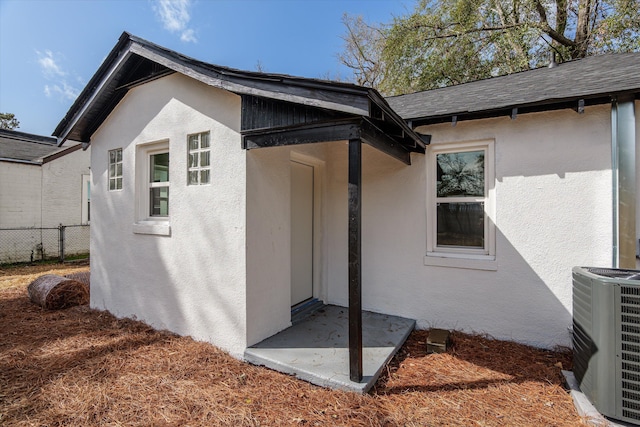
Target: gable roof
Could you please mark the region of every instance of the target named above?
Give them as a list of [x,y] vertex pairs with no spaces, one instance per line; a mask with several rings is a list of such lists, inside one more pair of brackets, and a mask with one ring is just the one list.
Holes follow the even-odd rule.
[[115,46],[53,132],[61,145],[67,138],[89,143],[92,135],[124,96],[133,87],[175,72],[181,73],[213,87],[220,88],[244,96],[259,97],[349,114],[372,117],[375,111],[376,117],[399,128],[403,139],[409,139],[414,149],[424,151],[424,142],[388,104],[376,90],[355,85],[286,75],[243,71],[202,62],[157,45],[124,32]]
[[577,108],[579,100],[584,100],[585,106],[611,102],[611,98],[623,95],[631,95],[637,98],[640,93],[640,53],[621,53],[600,55],[558,64],[552,68],[546,67],[517,73],[453,86],[387,98],[391,107],[405,119],[412,121],[413,126],[449,121],[455,116],[459,120],[510,115],[515,107],[519,113],[564,108]]
[[40,163],[42,158],[52,154],[60,150],[56,143],[56,138],[9,130],[0,129],[0,160],[19,161],[29,163]]

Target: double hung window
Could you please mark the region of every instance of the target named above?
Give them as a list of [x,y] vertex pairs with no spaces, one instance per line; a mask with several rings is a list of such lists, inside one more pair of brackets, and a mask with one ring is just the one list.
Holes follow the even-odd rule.
[[167,217],[169,214],[169,152],[162,152],[160,153],[150,154],[149,162],[150,166],[149,193],[149,200],[150,204],[149,213],[150,217]]
[[428,247],[427,257],[451,258],[479,260],[495,260],[495,227],[493,223],[494,174],[493,169],[493,141],[486,141],[463,144],[455,144],[430,147],[429,166],[429,203],[428,210],[429,226],[427,239]]
[[168,140],[154,143],[138,145],[136,153],[136,221],[133,227],[134,233],[143,234],[170,235],[169,217],[170,213],[170,157]]

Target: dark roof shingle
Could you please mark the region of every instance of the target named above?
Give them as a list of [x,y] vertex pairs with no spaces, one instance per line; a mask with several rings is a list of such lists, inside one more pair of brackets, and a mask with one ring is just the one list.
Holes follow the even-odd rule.
[[16,131],[0,129],[0,159],[6,159],[33,162],[39,162],[40,159],[61,149],[56,146],[56,138],[25,133]]
[[625,53],[594,56],[559,64],[552,68],[546,67],[488,79],[442,88],[387,98],[392,108],[406,120],[423,119],[434,119],[456,115],[480,116],[492,112],[504,111],[513,108],[540,106],[549,106],[583,99],[601,102],[613,95],[625,93],[640,93],[640,53]]

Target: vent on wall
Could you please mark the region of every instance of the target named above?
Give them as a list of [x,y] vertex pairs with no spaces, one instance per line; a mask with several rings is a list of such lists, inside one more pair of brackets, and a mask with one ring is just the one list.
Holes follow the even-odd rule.
[[574,373],[580,384],[580,388],[602,414],[609,417],[638,424],[640,420],[640,271],[630,270],[575,267],[573,271],[573,321]]

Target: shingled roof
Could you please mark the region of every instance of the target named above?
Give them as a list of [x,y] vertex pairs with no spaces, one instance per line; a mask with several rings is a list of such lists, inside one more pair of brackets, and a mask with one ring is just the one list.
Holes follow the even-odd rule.
[[387,98],[388,103],[403,119],[412,121],[413,126],[447,121],[451,121],[453,116],[460,120],[510,115],[516,107],[519,114],[528,112],[566,108],[577,108],[579,100],[583,100],[585,105],[591,105],[611,102],[612,97],[623,95],[631,95],[637,97],[640,92],[640,53],[625,53],[600,55],[563,63],[551,68],[546,67],[454,86]]
[[36,163],[40,163],[42,158],[61,150],[56,143],[56,138],[31,134],[10,130],[0,129],[0,159]]

